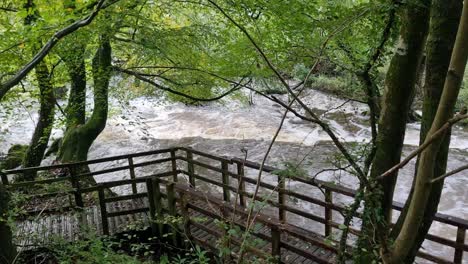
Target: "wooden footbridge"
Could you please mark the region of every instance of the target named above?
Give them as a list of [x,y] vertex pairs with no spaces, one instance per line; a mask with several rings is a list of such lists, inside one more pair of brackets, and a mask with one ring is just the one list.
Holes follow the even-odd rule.
[[[105,235],[117,234],[135,226],[150,227],[156,235],[168,234],[168,227],[160,220],[169,215],[179,220],[170,226],[173,243],[179,244],[188,239],[214,252],[224,245],[231,248],[231,257],[235,257],[244,240],[246,258],[275,259],[282,263],[333,263],[336,256],[339,234],[345,208],[355,194],[354,190],[300,175],[284,177],[274,168],[235,158],[220,157],[183,147],[165,149],[99,159],[76,163],[3,171],[1,175],[2,183],[12,190],[28,194],[28,189],[43,190],[40,194],[29,194],[24,212],[17,225],[16,240],[18,247],[27,248],[46,244],[54,237],[61,237],[69,241],[80,239],[84,225],[93,228],[98,234]],[[428,234],[423,249],[418,253],[421,262],[450,263],[467,263],[463,256],[468,250],[466,238],[467,220],[441,214],[437,214],[434,222],[447,236]],[[32,172],[38,174],[38,180],[33,182],[9,183],[12,176]],[[355,218],[349,241],[350,248],[359,232],[359,219]],[[254,219],[254,226],[246,233],[247,218]],[[402,205],[395,202],[394,211],[401,211]],[[92,172],[82,172],[83,165],[88,165]],[[263,170],[262,180],[257,182],[258,171]],[[257,183],[260,187],[257,197],[253,195]],[[249,217],[249,209],[253,206],[253,214]],[[50,177],[59,173],[62,177]],[[97,183],[89,179],[94,178]]]

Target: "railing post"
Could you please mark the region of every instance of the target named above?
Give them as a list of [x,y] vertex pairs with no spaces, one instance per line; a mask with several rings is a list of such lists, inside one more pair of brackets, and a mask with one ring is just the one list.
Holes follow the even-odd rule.
[[187,168],[189,179],[189,183],[192,188],[195,188],[194,168],[193,159],[193,154],[190,148],[187,148],[186,150],[188,167]]
[[107,209],[105,199],[105,194],[103,185],[99,184],[98,187],[98,194],[100,207],[101,215],[101,219],[102,225],[103,235],[109,235],[109,227]]
[[245,192],[245,183],[243,178],[244,176],[244,164],[240,162],[236,162],[237,166],[238,182],[238,188],[239,202],[240,206],[245,207],[246,205],[246,200],[244,195],[243,194],[244,190]]
[[72,165],[68,167],[69,169],[72,187],[75,189],[74,195],[75,197],[75,204],[79,207],[84,207],[84,205],[81,194],[81,190],[79,180],[77,177],[77,171],[76,167]]
[[454,263],[459,264],[461,264],[463,259],[463,249],[461,248],[464,244],[465,239],[466,235],[466,228],[460,227],[458,227],[457,231],[456,242],[456,246],[458,247],[460,247],[455,249],[454,258]]
[[230,200],[230,192],[229,183],[230,185],[229,176],[229,169],[227,161],[223,160],[221,163],[222,169],[222,175],[223,193],[223,200],[229,202]]
[[158,234],[158,230],[156,224],[156,207],[154,198],[155,196],[153,186],[154,188],[153,183],[151,178],[147,178],[149,179],[146,179],[147,195],[147,196],[149,204],[150,222],[151,229],[154,236],[160,235],[162,234]]
[[[176,200],[174,187],[176,183],[170,182],[166,185],[167,196],[168,202],[168,209],[169,215],[171,215],[175,220],[177,216],[176,205]],[[181,239],[180,238],[180,231],[177,226],[177,223],[175,222],[172,227],[172,235],[174,246],[179,247]]]
[[[128,157],[128,161],[130,174],[130,178],[133,180],[135,180],[136,177],[135,172],[134,166],[133,159],[132,157]],[[132,192],[133,194],[137,194],[138,193],[137,186],[136,182],[132,182]]]
[[154,196],[152,197],[155,207],[155,215],[157,223],[158,231],[159,235],[163,235],[164,231],[163,222],[162,224],[160,220],[163,218],[163,208],[161,191],[160,184],[160,179],[156,177],[155,177],[151,179],[152,185],[152,189],[154,193]]
[[280,221],[283,223],[286,221],[286,212],[283,208],[286,202],[286,195],[284,194],[285,190],[285,182],[284,177],[283,177],[279,175],[277,176],[278,192],[278,200],[279,206],[278,210],[279,214],[278,216]]
[[[232,227],[231,223],[228,221],[229,216],[226,209],[224,203],[223,206],[219,208],[221,212],[222,219],[225,225],[223,229],[222,234],[223,237],[219,237],[219,238],[222,242],[221,246],[223,247],[221,248],[231,249],[231,238],[229,234],[229,232]],[[232,263],[231,254],[227,254],[223,253],[222,258],[222,263]],[[235,215],[236,211],[232,213]],[[225,251],[219,251],[222,252],[227,252]]]
[[4,185],[8,185],[9,183],[9,181],[7,175],[2,171],[0,171],[0,174],[3,186]]
[[274,259],[274,263],[281,263],[281,233],[277,226],[272,226],[271,229],[271,245],[272,243],[271,253],[275,260]]
[[192,241],[192,237],[190,221],[189,208],[188,199],[186,194],[181,194],[181,213],[183,217],[183,229],[184,233],[189,241]]
[[325,207],[325,237],[327,237],[331,235],[332,233],[332,224],[331,226],[332,218],[332,211],[331,207],[333,202],[332,192],[330,189],[326,188],[325,191],[325,202],[327,203]]
[[174,148],[173,150],[172,148],[170,152],[171,156],[171,160],[173,176],[173,180],[174,182],[178,182],[178,177],[177,166],[177,162],[175,152]]

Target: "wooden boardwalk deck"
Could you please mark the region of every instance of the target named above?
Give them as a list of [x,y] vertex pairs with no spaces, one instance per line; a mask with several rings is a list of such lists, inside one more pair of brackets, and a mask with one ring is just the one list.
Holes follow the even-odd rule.
[[[259,203],[265,206],[264,214],[255,219],[255,225],[261,226],[248,233],[258,240],[257,244],[248,243],[248,257],[265,254],[280,256],[282,263],[333,263],[337,248],[325,242],[324,236],[331,237],[340,234],[341,214],[356,194],[355,190],[303,176],[289,175],[287,181],[275,173],[279,169],[240,159],[220,157],[183,147],[170,148],[97,159],[75,163],[0,171],[1,182],[10,189],[29,196],[26,202],[31,218],[19,222],[16,231],[16,244],[23,248],[45,245],[57,238],[73,241],[83,238],[84,227],[90,227],[99,236],[107,233],[111,235],[124,231],[130,226],[151,226],[155,235],[160,229],[150,222],[150,216],[157,218],[167,215],[183,217],[184,224],[177,228],[199,244],[215,251],[219,249],[218,240],[228,231],[222,228],[219,221],[227,223],[243,231],[247,216],[246,207]],[[448,249],[447,254],[424,249],[419,251],[418,256],[432,263],[466,263],[468,220],[437,213],[433,222],[447,230],[453,230],[449,236],[430,234],[426,235],[426,241],[440,248]],[[47,178],[31,182],[10,183],[9,179],[26,172],[43,173],[47,175],[56,170],[65,171],[64,176],[56,178]],[[39,211],[43,197],[55,197],[58,193],[31,194],[27,189],[46,186],[45,190],[61,190],[65,183],[69,188],[60,192],[64,197],[52,202],[50,209]],[[105,190],[124,186],[131,191],[119,196],[110,196]],[[102,169],[90,172],[79,172],[81,167],[99,163]],[[232,236],[229,247],[234,252],[238,252],[240,238]],[[264,177],[259,181],[251,176],[262,170]],[[403,205],[394,202],[393,211],[402,211]],[[350,227],[351,235],[359,234],[358,228]],[[93,178],[99,183],[89,186],[89,177]],[[258,184],[260,197],[255,195],[253,191]],[[306,230],[300,226],[312,227],[317,233]],[[80,211],[69,211],[69,208],[84,208]],[[103,180],[108,178],[119,179],[108,182]],[[352,247],[352,237],[347,244]],[[99,205],[91,205],[92,200]],[[356,214],[356,222],[361,217]]]
[[[19,248],[24,249],[47,245],[53,243],[59,238],[70,242],[80,240],[85,232],[90,231],[99,236],[103,233],[103,225],[101,219],[101,214],[99,206],[91,206],[79,211],[70,211],[59,214],[41,215],[17,223],[16,237]],[[136,200],[130,200],[108,203],[106,209],[109,214],[129,210],[141,210],[148,211],[133,214],[123,215],[108,218],[110,236],[136,228],[146,228],[150,226],[149,203],[147,198],[141,198]],[[191,219],[198,219],[193,221],[190,230],[191,238],[211,250],[217,250],[213,245],[219,244],[219,236],[225,231],[213,217],[214,213],[221,219],[221,212],[217,210],[207,202],[197,200],[193,205],[211,214],[207,215],[197,210],[189,210]],[[333,260],[334,252],[304,242],[292,236],[284,235],[281,241],[284,247],[293,246],[299,248],[309,254],[325,259]],[[257,237],[258,243],[256,247],[258,251],[271,252],[271,244],[266,240],[261,240],[262,237],[267,238],[272,236],[269,227],[264,226],[251,231]],[[281,248],[281,262],[286,263],[304,263],[308,264],[321,263],[304,257],[286,248]],[[323,239],[320,235],[304,230],[304,234],[318,239]],[[239,237],[233,239],[233,251],[239,250]],[[235,222],[241,225],[245,223],[245,218],[236,217]],[[253,255],[249,255],[245,258],[252,258]]]

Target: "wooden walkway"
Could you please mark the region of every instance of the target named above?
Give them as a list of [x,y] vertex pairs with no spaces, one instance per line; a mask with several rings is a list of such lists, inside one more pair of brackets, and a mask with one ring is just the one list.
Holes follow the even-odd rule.
[[[71,211],[59,214],[36,216],[31,219],[18,222],[15,238],[19,238],[15,243],[23,250],[56,242],[57,239],[63,239],[70,242],[82,239],[83,233],[90,231],[98,235],[104,233],[100,210],[99,206],[92,206],[79,211]],[[210,204],[209,199],[204,201],[198,200],[190,206],[196,210],[189,209],[191,219],[197,219],[192,221],[190,230],[191,238],[211,250],[215,250],[224,231],[217,220],[224,219],[220,212],[214,208],[218,205]],[[108,221],[110,236],[139,228],[146,228],[150,227],[149,203],[147,197],[133,200],[115,202],[107,204],[107,214],[118,213],[124,211],[145,211],[132,214],[109,217]],[[307,264],[324,263],[313,261],[314,258],[333,261],[335,256],[334,252],[300,240],[292,236],[285,235],[281,239],[281,243],[286,247],[281,249],[281,263],[303,263]],[[255,229],[251,232],[258,240],[254,254],[248,257],[256,256],[261,258],[269,256],[261,252],[271,252],[272,248],[271,240],[271,231],[266,225]],[[310,231],[302,230],[303,234],[318,240],[323,240],[321,236]],[[239,250],[240,237],[232,238],[232,248],[234,252]],[[235,222],[245,227],[245,218],[236,217]],[[309,259],[295,252],[296,247],[304,254],[314,256]],[[289,247],[294,249],[293,251],[286,249]]]
[[[25,192],[31,197],[25,204],[51,197],[57,198],[52,204],[57,208],[39,208],[45,202],[29,205],[28,219],[19,221],[16,231],[16,242],[22,249],[44,245],[57,238],[73,241],[81,239],[85,227],[92,227],[97,235],[113,235],[130,228],[150,226],[153,233],[159,235],[169,229],[150,219],[162,219],[168,215],[182,219],[182,223],[173,227],[172,233],[176,236],[182,235],[215,252],[220,248],[219,242],[227,243],[232,252],[232,257],[237,257],[248,216],[247,207],[261,205],[261,212],[254,210],[255,219],[254,227],[250,229],[248,243],[243,245],[246,251],[245,258],[250,259],[256,256],[264,259],[274,257],[284,263],[333,263],[337,251],[331,238],[339,236],[341,217],[346,205],[357,193],[353,190],[330,183],[308,178],[304,175],[290,176],[286,179],[274,173],[277,169],[248,161],[215,156],[188,148],[171,148],[67,164],[12,170],[0,172],[2,183],[12,191]],[[437,263],[464,263],[464,253],[468,251],[468,244],[466,240],[467,220],[437,213],[433,222],[447,230],[456,230],[453,239],[432,234],[425,236],[427,241],[441,248],[448,248],[449,255],[442,255],[437,251],[419,251],[418,256],[426,261]],[[32,182],[10,183],[7,177],[29,172],[47,175],[58,170],[66,176],[42,179]],[[69,189],[54,193],[30,194],[29,190],[44,186],[43,190],[60,189],[67,184]],[[78,173],[83,166],[98,164],[104,169],[83,173]],[[119,196],[109,195],[108,189],[125,187],[128,191]],[[250,175],[257,175],[261,168],[264,176],[260,182]],[[394,202],[393,210],[402,211],[402,205]],[[350,232],[353,236],[359,233],[358,227],[351,227]],[[258,196],[253,195],[256,184],[260,187]],[[89,178],[93,178],[99,183],[89,185]],[[104,182],[102,177],[121,180]],[[174,237],[174,242],[182,241],[182,237]],[[352,248],[352,240],[347,243]]]

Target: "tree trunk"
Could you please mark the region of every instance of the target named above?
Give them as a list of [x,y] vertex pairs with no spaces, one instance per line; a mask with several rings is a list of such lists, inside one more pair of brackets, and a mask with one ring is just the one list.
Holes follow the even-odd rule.
[[[53,88],[46,62],[43,59],[35,68],[37,80],[40,92],[40,104],[39,117],[29,146],[22,163],[23,167],[30,167],[39,166],[44,156],[49,140],[53,126],[54,121],[55,99]],[[30,25],[39,18],[39,14],[35,7],[33,0],[28,0],[24,7],[28,13],[25,19],[25,25]],[[21,175],[18,180],[34,181],[36,174],[36,172],[29,172]],[[34,44],[35,46],[34,53],[41,48],[41,40]]]
[[[36,74],[40,92],[40,105],[39,118],[37,122],[31,142],[22,163],[23,167],[30,167],[39,166],[44,156],[49,140],[53,126],[54,121],[55,99],[53,88],[46,63],[43,61],[36,66]],[[22,174],[19,180],[26,180],[31,181],[35,179],[36,173],[34,172]]]
[[[430,203],[429,198],[432,192],[433,187],[430,181],[435,177],[440,176],[434,174],[435,166],[436,162],[443,139],[438,139],[422,152],[419,161],[414,191],[409,205],[408,210],[400,231],[391,250],[383,255],[385,263],[401,263],[409,254],[419,235],[416,231],[422,223],[425,215],[425,210]],[[453,112],[463,78],[468,58],[468,19],[468,6],[464,4],[462,14],[448,72],[445,80],[444,87],[438,108],[431,127],[426,137],[426,141],[453,116]]]
[[0,182],[0,264],[11,264],[16,256],[16,248],[12,242],[12,234],[11,229],[6,221],[4,221],[6,214],[8,210],[9,197],[7,192],[3,185]]
[[[429,24],[429,12],[430,0],[419,1],[417,5],[410,2],[402,9],[400,35],[397,47],[386,76],[384,93],[381,113],[378,125],[377,150],[372,165],[370,177],[374,179],[395,165],[399,163],[401,155],[408,116],[417,78]],[[381,191],[368,194],[365,199],[365,207],[368,217],[364,219],[363,228],[364,234],[359,242],[360,247],[369,249],[368,252],[372,252],[377,232],[386,231],[385,225],[391,220],[391,208],[395,183],[396,183],[397,173],[388,177],[378,186]],[[368,261],[366,253],[360,261],[364,263]]]
[[108,109],[108,87],[111,74],[111,47],[108,40],[102,40],[101,44],[93,60],[94,99],[94,109],[91,118],[84,124],[70,127],[65,133],[59,155],[60,162],[69,162],[82,161],[87,159],[89,149],[94,141],[105,127],[107,119]]
[[66,131],[73,127],[85,124],[86,104],[86,73],[85,64],[83,56],[84,56],[85,49],[84,45],[78,44],[73,46],[74,50],[62,57],[67,65],[71,84],[67,108],[65,109],[66,115]]
[[[420,141],[420,145],[424,142],[427,134],[434,120],[443,90],[445,78],[448,69],[463,5],[462,0],[434,0],[431,10],[431,16],[430,33],[426,49],[427,56],[426,67],[426,72],[423,93],[423,116],[421,124]],[[415,257],[432,223],[432,219],[437,211],[444,181],[442,180],[432,184],[428,204],[424,213],[422,223],[418,228],[416,240],[404,262],[407,263],[413,263]],[[446,171],[447,162],[450,139],[450,130],[445,136],[435,162],[433,175],[443,175]],[[413,194],[415,181],[413,181],[413,186],[404,208],[396,224],[393,228],[391,237],[395,238],[400,231],[408,209],[409,203]]]

